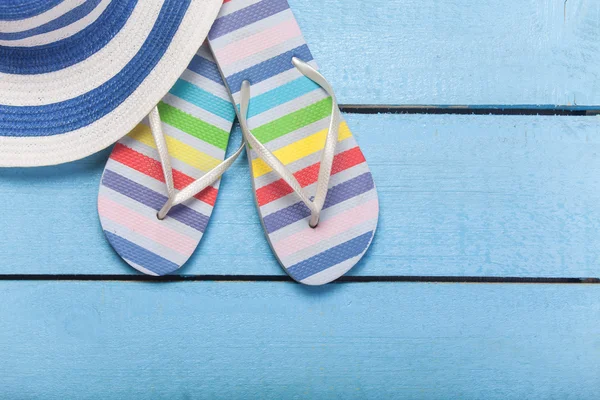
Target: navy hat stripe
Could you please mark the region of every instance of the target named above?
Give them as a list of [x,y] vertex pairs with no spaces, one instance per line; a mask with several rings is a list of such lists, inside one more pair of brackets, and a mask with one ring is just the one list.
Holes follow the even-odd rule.
[[64,0],[46,0],[42,1],[36,0],[10,0],[5,3],[0,5],[0,21],[7,21],[20,20],[33,17],[43,13],[53,8],[62,2]]

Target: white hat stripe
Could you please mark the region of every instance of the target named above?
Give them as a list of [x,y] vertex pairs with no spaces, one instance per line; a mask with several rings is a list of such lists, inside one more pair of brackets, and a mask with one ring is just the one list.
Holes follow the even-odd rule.
[[[57,29],[38,34],[30,34],[31,31],[22,32],[23,38],[15,39],[3,40],[3,35],[0,33],[0,45],[5,46],[14,46],[29,47],[40,46],[56,42],[79,33],[97,20],[106,9],[112,0],[88,0],[89,9],[82,10],[80,14],[74,16],[73,19],[75,19],[72,23],[65,26],[61,26]],[[43,30],[44,26],[52,25],[57,19],[32,31]]]
[[75,8],[83,4],[87,0],[64,0],[64,1],[44,13],[22,20],[6,21],[0,21],[0,32],[6,33],[19,32],[33,29],[50,22],[60,17]]

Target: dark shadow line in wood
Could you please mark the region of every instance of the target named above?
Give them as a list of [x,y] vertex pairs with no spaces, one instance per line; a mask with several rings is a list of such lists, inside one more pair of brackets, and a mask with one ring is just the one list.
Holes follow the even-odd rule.
[[346,113],[357,114],[439,114],[472,115],[530,115],[553,116],[595,116],[600,114],[600,106],[565,106],[543,105],[468,105],[460,106],[438,105],[359,105],[345,104],[340,106],[341,110]]
[[[49,275],[1,274],[0,281],[109,281],[132,282],[194,282],[205,281],[228,282],[281,282],[294,283],[292,279],[287,276],[275,275],[177,275],[158,277],[143,275],[97,275],[77,274]],[[391,282],[455,283],[517,283],[540,284],[600,284],[600,278],[530,277],[505,277],[441,276],[345,276],[334,282],[339,284],[350,283]]]

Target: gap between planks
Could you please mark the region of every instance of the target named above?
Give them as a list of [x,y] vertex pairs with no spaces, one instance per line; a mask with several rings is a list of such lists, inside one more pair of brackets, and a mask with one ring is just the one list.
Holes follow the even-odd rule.
[[[142,275],[110,275],[76,274],[60,274],[56,275],[38,274],[27,275],[23,274],[1,274],[0,281],[110,281],[133,282],[198,282],[203,281],[226,282],[268,282],[297,283],[287,276],[280,275],[177,275],[157,277]],[[487,277],[465,276],[344,276],[333,283],[339,284],[379,282],[411,282],[434,283],[502,283],[535,284],[600,284],[600,278],[573,278],[559,277],[555,278],[535,277]]]
[[554,116],[593,116],[600,115],[600,106],[569,106],[547,105],[377,105],[341,104],[340,108],[342,112],[354,114],[432,114],[436,115],[443,114],[468,115],[531,115]]

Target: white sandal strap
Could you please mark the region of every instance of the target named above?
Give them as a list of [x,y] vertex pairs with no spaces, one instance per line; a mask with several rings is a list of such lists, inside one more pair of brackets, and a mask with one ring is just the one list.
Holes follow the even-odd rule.
[[229,157],[201,177],[190,184],[180,191],[175,190],[169,152],[162,128],[162,124],[159,113],[158,108],[154,107],[149,116],[150,127],[155,141],[160,159],[167,188],[168,200],[157,214],[158,219],[164,219],[173,207],[190,199],[220,178],[231,166],[243,151],[245,146],[245,142],[243,138],[239,148]]
[[332,98],[332,110],[329,128],[321,158],[316,193],[313,199],[310,198],[292,173],[276,156],[257,140],[248,127],[247,119],[250,97],[250,83],[246,81],[242,82],[240,102],[240,116],[239,120],[242,132],[245,139],[265,163],[270,167],[292,188],[311,211],[311,218],[309,223],[312,228],[317,226],[326,199],[338,137],[338,133],[341,117],[334,91],[324,76],[306,62],[294,57],[291,61],[296,68],[304,75],[320,86]]

